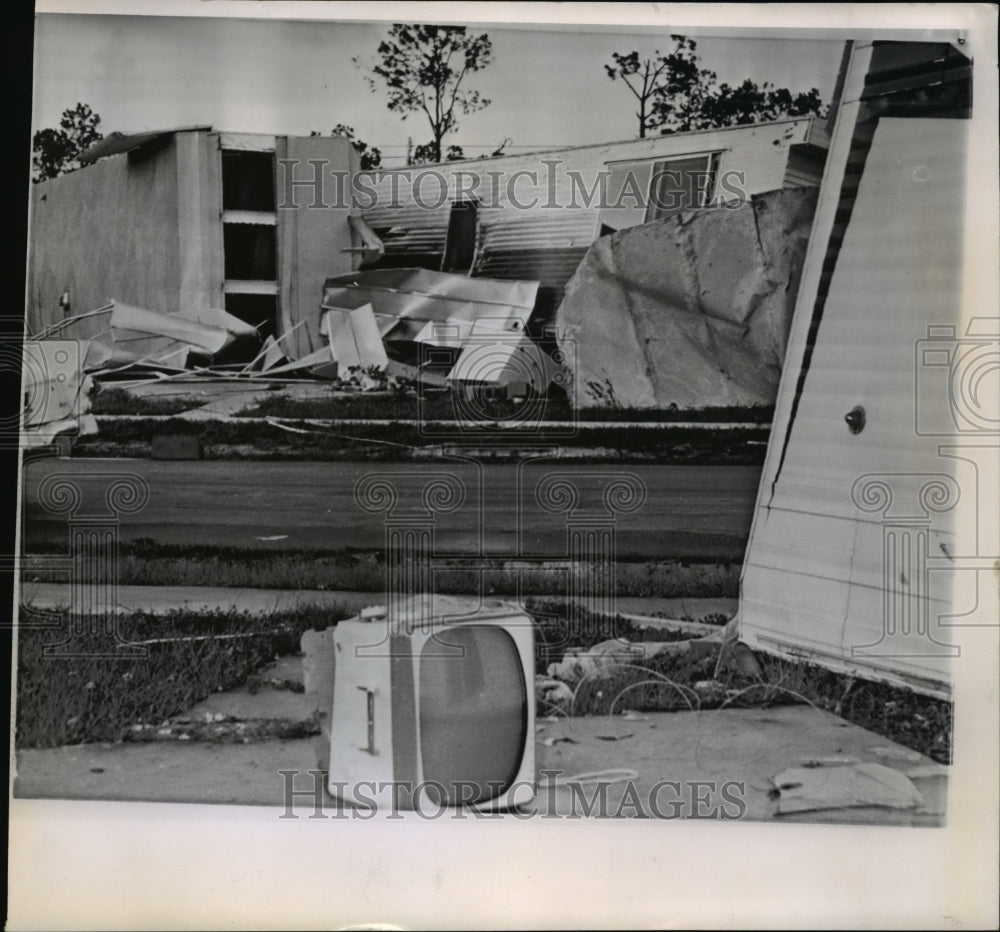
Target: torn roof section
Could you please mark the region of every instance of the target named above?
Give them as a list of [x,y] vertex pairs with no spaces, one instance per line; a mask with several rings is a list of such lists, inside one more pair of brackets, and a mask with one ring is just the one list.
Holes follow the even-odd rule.
[[371,303],[381,337],[387,340],[405,340],[452,346],[459,345],[475,331],[523,331],[533,309],[538,283],[527,281],[493,281],[431,271],[417,268],[363,271],[328,279],[324,290],[323,309],[354,309]]
[[[328,279],[324,291],[322,328],[329,336],[337,362],[384,365],[390,359],[412,367],[422,379],[430,370],[449,382],[489,385],[520,384],[542,394],[554,378],[561,377],[561,368],[525,332],[538,289],[538,282],[477,279],[416,268],[365,271]],[[341,348],[334,346],[337,333],[342,333]]]
[[115,131],[109,134],[82,153],[79,158],[82,163],[91,163],[108,156],[128,152],[152,145],[165,138],[181,132],[208,131],[213,127],[207,125],[192,125],[168,129],[127,134]]

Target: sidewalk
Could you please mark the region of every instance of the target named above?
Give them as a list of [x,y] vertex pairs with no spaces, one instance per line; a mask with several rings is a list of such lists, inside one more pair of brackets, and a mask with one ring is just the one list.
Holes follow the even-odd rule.
[[[181,608],[200,611],[231,610],[259,614],[292,608],[298,605],[344,606],[350,612],[385,602],[385,592],[342,590],[296,590],[169,586],[119,586],[117,592],[118,610],[122,612],[145,612],[162,613]],[[720,614],[730,618],[738,606],[736,598],[692,598],[620,597],[617,601],[618,612],[642,615],[649,615],[658,612],[675,619],[689,618],[696,621],[709,615]],[[44,610],[53,610],[68,607],[70,600],[70,583],[28,583],[21,584],[21,604]],[[559,596],[537,596],[547,601],[562,601]],[[90,598],[85,604],[94,604]]]

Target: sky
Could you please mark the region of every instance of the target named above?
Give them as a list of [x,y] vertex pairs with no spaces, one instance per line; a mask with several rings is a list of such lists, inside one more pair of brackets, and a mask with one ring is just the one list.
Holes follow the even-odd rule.
[[[389,26],[383,22],[314,22],[168,16],[135,16],[41,13],[36,17],[33,128],[58,125],[60,112],[82,100],[101,116],[101,131],[135,131],[206,123],[221,131],[306,135],[313,129],[327,133],[339,122],[354,127],[358,136],[383,150],[383,165],[402,164],[409,136],[417,144],[431,139],[425,116],[415,114],[404,120],[387,109],[385,94],[370,91],[352,57],[370,60]],[[491,35],[494,63],[476,76],[475,87],[493,102],[486,110],[460,118],[459,128],[445,143],[462,145],[469,157],[490,152],[509,136],[507,153],[632,138],[637,134],[634,99],[620,81],[609,81],[603,67],[614,52],[670,50],[670,29],[616,27],[599,31],[471,25],[470,29]],[[684,29],[697,42],[702,64],[731,84],[748,77],[798,91],[817,86],[825,102],[831,99],[844,38],[699,37],[696,30]]]

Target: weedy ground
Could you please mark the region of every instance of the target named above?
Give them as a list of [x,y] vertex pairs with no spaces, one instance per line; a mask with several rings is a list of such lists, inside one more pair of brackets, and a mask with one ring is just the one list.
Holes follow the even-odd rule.
[[[51,747],[74,743],[119,741],[134,724],[155,725],[181,713],[214,692],[242,686],[254,687],[256,671],[276,657],[299,653],[302,632],[326,627],[349,615],[345,609],[306,605],[262,616],[231,611],[197,612],[179,610],[161,616],[139,613],[119,617],[117,632],[83,629],[66,612],[22,613],[18,629],[18,683],[16,741],[18,747]],[[952,704],[886,685],[858,680],[810,665],[759,656],[763,677],[757,680],[724,661],[721,665],[717,649],[656,658],[580,682],[570,711],[577,716],[632,710],[639,712],[806,703],[825,710],[943,763],[951,760]],[[571,612],[565,603],[528,600],[536,627],[536,672],[544,673],[549,663],[560,661],[570,646],[585,649],[612,637],[634,641],[683,639],[689,636],[640,627],[619,615],[611,619],[580,610]],[[122,656],[117,637],[142,647],[142,656]],[[717,694],[709,698],[698,684],[717,682]],[[708,625],[725,621],[718,615],[697,619]]]
[[[805,703],[838,715],[846,720],[943,763],[951,763],[953,704],[905,689],[836,673],[812,664],[792,662],[760,654],[756,655],[762,677],[749,676],[723,654],[721,664],[718,649],[674,656],[664,655],[636,665],[624,666],[605,675],[589,677],[577,686],[571,714],[590,715],[624,711],[669,711],[699,708],[740,707]],[[637,625],[621,617],[609,620],[578,610],[572,615],[566,604],[538,600],[527,603],[536,620],[536,673],[544,673],[549,663],[560,661],[569,646],[587,648],[610,638],[624,638],[632,642],[682,640],[690,636]],[[710,681],[719,684],[715,691],[694,690],[695,684]],[[707,624],[722,624],[727,620],[718,615],[695,619]]]

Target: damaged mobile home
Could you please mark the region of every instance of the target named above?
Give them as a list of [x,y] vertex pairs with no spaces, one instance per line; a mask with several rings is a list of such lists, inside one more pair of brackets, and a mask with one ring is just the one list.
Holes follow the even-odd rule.
[[536,309],[544,322],[551,322],[566,285],[591,245],[602,235],[658,220],[681,211],[721,205],[737,206],[753,195],[793,187],[819,187],[828,141],[823,123],[810,116],[766,123],[411,168],[379,173],[372,177],[373,205],[361,209],[363,220],[384,246],[375,268],[419,267],[488,278],[539,281]]
[[[678,268],[666,286],[669,302],[646,309],[676,386],[689,381],[687,392],[613,388],[626,404],[689,403],[704,405],[772,400],[787,328],[780,295],[762,295],[762,282],[780,281],[799,256],[828,141],[820,121],[805,117],[748,126],[375,173],[353,191],[370,196],[315,207],[307,190],[287,199],[289,164],[296,184],[305,184],[294,166],[320,162],[330,174],[359,179],[356,154],[347,139],[223,133],[204,126],[108,137],[85,153],[85,168],[33,187],[28,334],[95,340],[87,361],[102,365],[155,362],[169,368],[239,362],[276,374],[321,374],[375,367],[442,384],[500,386],[543,393],[555,378],[585,405],[587,384],[605,382],[607,372],[649,371],[654,361],[645,346],[607,344],[607,320],[580,309],[603,248],[620,258],[674,250]],[[642,281],[626,263],[601,274],[617,283],[606,297],[609,320],[631,304]],[[717,288],[734,260],[748,272],[730,289],[744,299],[738,314],[715,314],[727,297]],[[578,266],[583,279],[561,317],[556,311]],[[691,347],[704,362],[704,372],[687,377],[683,363]],[[610,234],[636,228],[656,230],[621,243]],[[766,375],[739,391],[742,375],[757,369]],[[754,238],[747,231],[744,204],[753,203]],[[761,230],[784,235],[784,245],[763,242]],[[766,191],[788,196],[760,202]],[[760,221],[765,208],[780,222]],[[747,322],[761,302],[769,308]],[[436,203],[425,199],[437,184]]]
[[633,407],[771,404],[776,390],[801,265],[828,141],[823,123],[812,116],[766,123],[380,173],[374,177],[375,205],[362,212],[363,225],[380,246],[364,266],[379,270],[417,266],[481,279],[537,281],[537,294],[526,332],[565,362],[565,384],[575,405],[614,404]]

